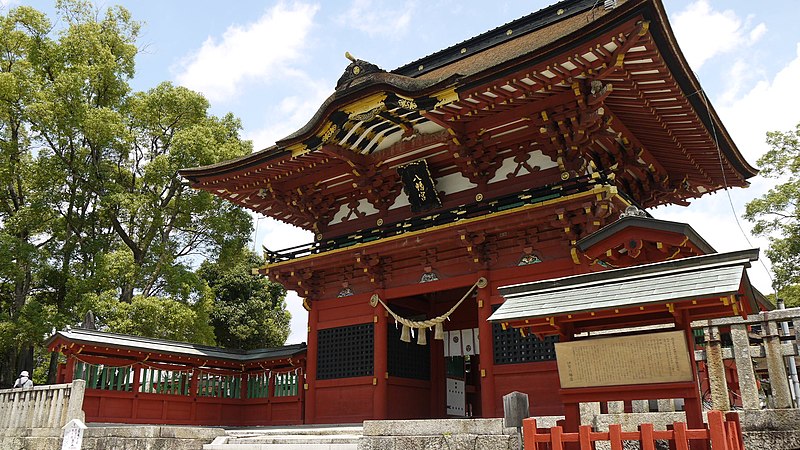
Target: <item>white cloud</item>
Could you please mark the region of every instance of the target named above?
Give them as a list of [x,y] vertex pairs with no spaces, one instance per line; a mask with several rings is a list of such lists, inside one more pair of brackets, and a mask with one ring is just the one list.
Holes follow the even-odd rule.
[[[768,150],[765,137],[767,131],[790,131],[800,120],[800,114],[794,106],[800,102],[800,92],[795,88],[800,76],[800,42],[793,57],[772,79],[765,79],[749,86],[749,90],[738,98],[724,99],[715,106],[727,130],[748,162],[755,164],[756,160]],[[746,248],[750,245],[762,248],[762,263],[769,265],[769,261],[763,256],[763,250],[767,248],[768,240],[762,237],[749,237],[749,245],[732,216],[730,204],[726,193],[719,193],[695,200],[689,208],[675,206],[657,209],[651,213],[658,218],[690,223],[717,251],[729,251]],[[774,185],[774,181],[756,177],[750,180],[752,184],[747,190],[735,189],[730,193],[737,216],[741,217],[745,203],[761,195]],[[772,292],[770,279],[761,263],[757,263],[748,271],[756,287],[767,293]],[[742,225],[749,234],[750,223],[740,219]]]
[[324,82],[313,80],[301,72],[296,72],[293,77],[294,86],[299,94],[285,97],[276,105],[269,108],[263,112],[263,126],[258,129],[244,132],[245,138],[253,141],[253,149],[262,149],[273,145],[276,141],[285,137],[296,131],[308,122],[313,116],[326,98],[332,93],[333,89]]
[[673,29],[683,51],[690,65],[694,70],[698,70],[706,61],[718,55],[732,52],[751,45],[758,41],[766,31],[766,26],[763,22],[751,27],[748,21],[742,21],[733,10],[716,11],[712,9],[707,0],[699,0],[689,5],[684,10],[675,14],[671,21]]
[[767,150],[765,135],[767,131],[789,131],[800,121],[800,113],[796,107],[800,99],[800,93],[797,89],[797,80],[800,80],[800,43],[797,43],[795,56],[771,79],[764,79],[756,83],[749,91],[739,98],[717,105],[717,109],[731,135],[748,160],[752,163]]
[[305,46],[318,6],[301,3],[279,3],[264,14],[254,22],[243,26],[231,25],[218,40],[210,36],[197,51],[186,58],[179,64],[180,68],[176,80],[180,84],[203,93],[208,98],[213,101],[220,101],[238,94],[243,83],[254,80],[264,82],[274,78],[285,77],[290,63],[299,59]]
[[338,23],[355,29],[372,36],[385,36],[398,38],[407,32],[415,5],[413,1],[405,1],[398,7],[396,2],[365,0],[354,0],[349,9],[337,18]]
[[[258,217],[255,221],[255,232],[254,241],[257,245],[255,250],[260,253],[262,245],[271,250],[280,250],[313,242],[313,234],[308,231],[289,225],[267,217]],[[290,332],[286,344],[306,343],[307,333],[308,314],[302,305],[302,299],[293,291],[289,291],[286,297],[287,308],[291,315]]]

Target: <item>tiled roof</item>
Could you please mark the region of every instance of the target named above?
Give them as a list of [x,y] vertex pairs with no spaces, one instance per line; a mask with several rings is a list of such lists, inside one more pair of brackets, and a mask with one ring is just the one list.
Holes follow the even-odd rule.
[[143,337],[76,328],[59,331],[49,338],[46,345],[60,337],[70,342],[81,344],[150,352],[197,358],[204,358],[242,362],[285,358],[305,352],[306,348],[305,343],[273,348],[259,349],[246,351],[240,350],[231,350],[222,348],[168,340]]
[[489,321],[503,322],[555,316],[581,312],[612,310],[616,308],[673,302],[684,300],[723,296],[737,293],[745,276],[745,268],[750,266],[750,262],[758,259],[758,249],[707,255],[626,268],[498,288],[501,294],[507,300],[490,316]]

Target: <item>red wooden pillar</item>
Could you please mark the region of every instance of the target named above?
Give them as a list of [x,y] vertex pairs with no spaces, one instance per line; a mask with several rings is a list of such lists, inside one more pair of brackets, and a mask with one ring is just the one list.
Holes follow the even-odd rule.
[[140,389],[141,383],[141,369],[142,365],[138,363],[133,364],[131,368],[133,377],[132,378],[132,390],[134,393],[138,393]]
[[71,383],[74,378],[76,359],[73,355],[68,355],[65,365],[65,373],[63,383]]
[[374,354],[373,379],[373,383],[375,386],[373,398],[373,418],[379,420],[387,418],[388,410],[388,356],[387,327],[388,320],[386,312],[381,308],[375,308],[375,314],[373,317],[374,326],[373,349]]
[[305,404],[305,423],[316,423],[315,417],[316,403],[315,392],[316,370],[318,349],[317,336],[317,332],[319,317],[319,311],[314,302],[308,302],[311,309],[309,313],[308,337],[306,370],[306,379],[303,387],[306,391]]
[[239,399],[247,399],[248,397],[248,386],[249,382],[247,374],[247,372],[242,372],[241,376],[240,387]]
[[[479,288],[477,293],[478,309],[478,327],[479,331],[480,365],[481,416],[485,418],[490,417],[499,417],[498,413],[495,409],[496,406],[494,377],[493,372],[493,357],[494,353],[493,346],[493,337],[492,324],[487,320],[492,313],[491,302],[491,297],[492,287],[490,282],[485,288]],[[489,281],[489,275],[487,271],[480,274]]]
[[276,373],[274,370],[270,369],[268,373],[267,393],[267,397],[270,401],[275,398],[275,393]]
[[298,399],[300,411],[300,424],[305,423],[306,419],[306,413],[305,409],[306,401],[306,392],[303,388],[304,380],[306,376],[306,360],[304,359],[300,361],[301,366],[298,375]]
[[[695,341],[691,326],[691,320],[688,310],[683,309],[676,319],[678,326],[684,331],[688,348],[692,373],[696,388],[692,390],[692,396],[684,398],[684,406],[687,426],[691,429],[702,429],[706,427],[703,418],[702,404],[699,392],[699,385],[698,366],[694,356]],[[693,441],[690,446],[694,450],[704,450],[708,448],[708,442]]]
[[442,340],[430,339],[429,342],[431,346],[430,353],[430,401],[429,405],[430,409],[430,418],[446,417],[446,405],[444,357],[444,346],[448,343]]

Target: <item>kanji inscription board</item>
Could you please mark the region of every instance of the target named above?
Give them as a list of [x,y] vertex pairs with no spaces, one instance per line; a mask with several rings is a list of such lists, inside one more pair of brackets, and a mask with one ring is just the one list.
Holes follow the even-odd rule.
[[682,331],[671,331],[630,336],[599,338],[558,343],[554,344],[561,388],[573,388],[693,381],[691,365],[685,335]]

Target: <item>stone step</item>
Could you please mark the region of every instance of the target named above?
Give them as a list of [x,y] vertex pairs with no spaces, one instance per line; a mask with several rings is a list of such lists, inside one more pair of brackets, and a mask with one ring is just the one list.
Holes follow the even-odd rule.
[[236,428],[226,429],[226,435],[233,437],[263,436],[266,435],[327,435],[362,435],[364,426],[358,425],[317,426],[311,425],[303,425],[301,426],[273,427],[243,428]]
[[225,436],[220,436],[211,443],[203,446],[203,450],[350,450],[356,450],[364,428],[360,425],[331,426],[311,425],[303,426],[246,428],[228,429]]
[[357,443],[361,435],[330,435],[326,436],[290,435],[271,435],[241,438],[243,437],[229,439],[229,443],[254,444],[278,444],[282,443],[299,444],[344,444]]
[[358,446],[357,444],[274,444],[212,444],[203,445],[203,450],[357,450]]

